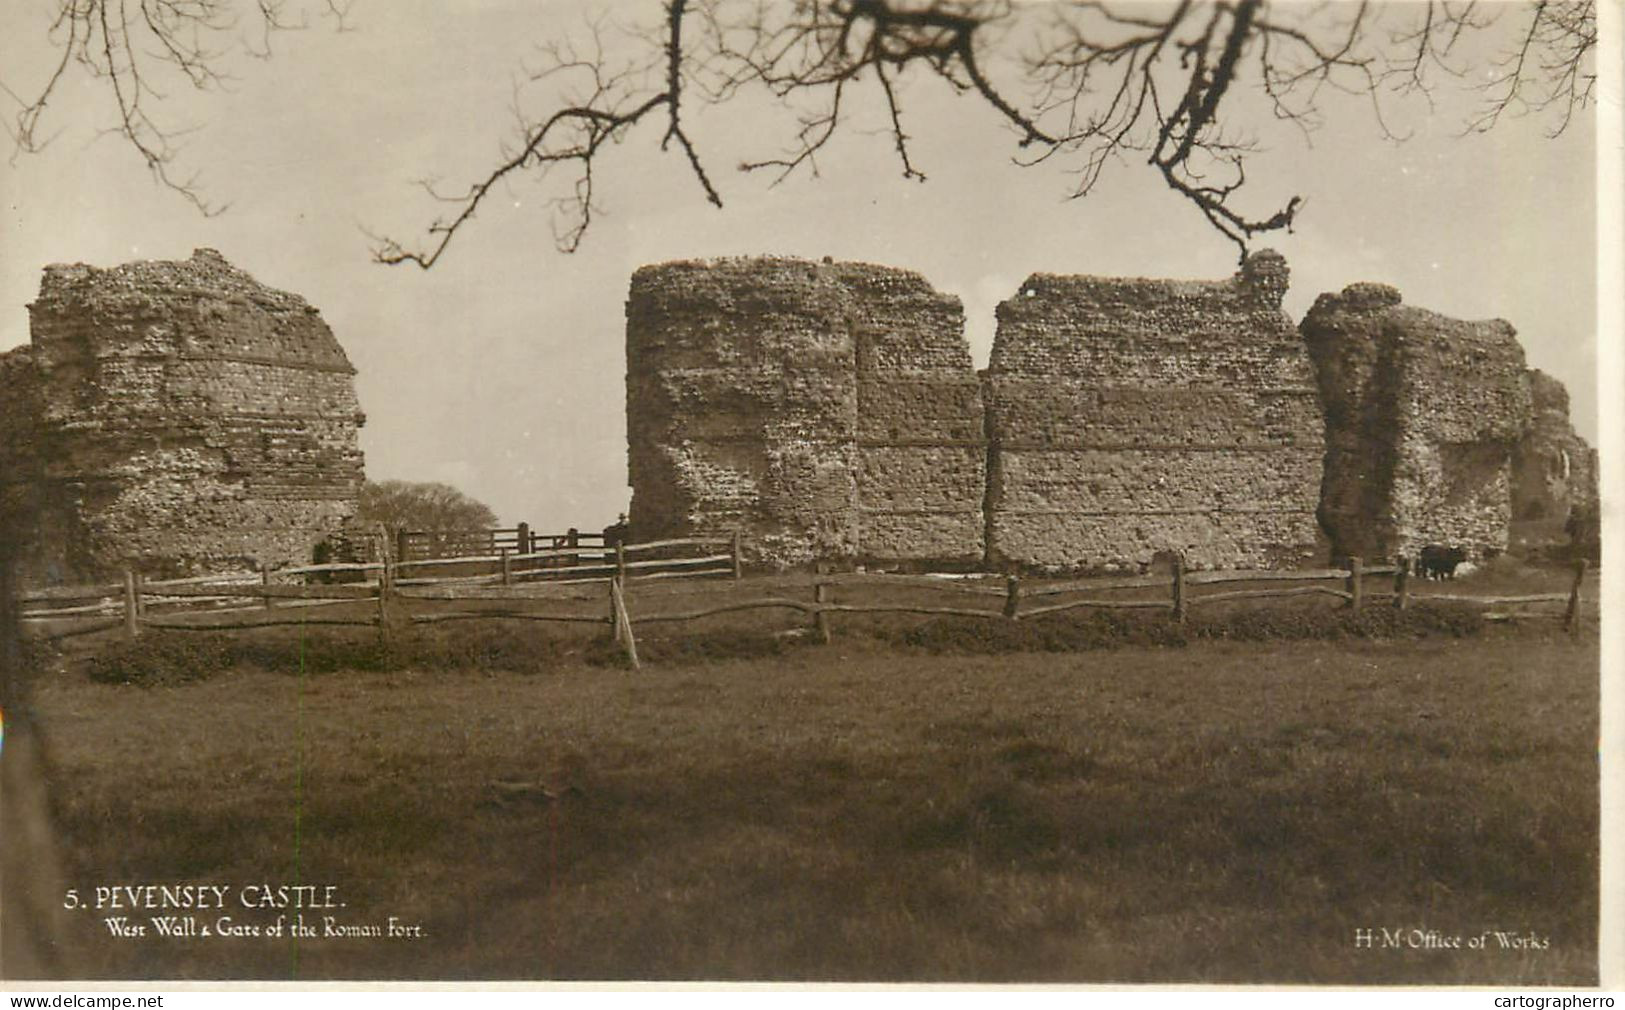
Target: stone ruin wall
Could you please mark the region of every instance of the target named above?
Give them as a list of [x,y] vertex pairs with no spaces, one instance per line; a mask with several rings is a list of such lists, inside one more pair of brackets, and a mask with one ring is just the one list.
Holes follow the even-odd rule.
[[981,389],[964,335],[963,309],[957,298],[936,292],[917,274],[852,266],[842,274],[854,303],[848,317],[856,338],[857,380],[859,557],[875,559],[923,559],[980,563],[984,552],[982,515],[985,474],[984,414]]
[[1295,328],[1280,306],[1288,282],[1285,260],[1273,252],[1260,252],[1230,281],[1198,282],[1036,275],[998,309],[998,329],[985,379],[991,444],[987,517],[990,560],[1045,568],[1127,570],[1146,564],[1160,551],[1179,550],[1196,567],[1289,567],[1319,555],[1315,515],[1323,454],[1322,421],[1313,372]]
[[742,534],[762,556],[787,559],[855,552],[856,399],[852,334],[831,324],[842,316],[838,287],[820,282],[815,270],[793,261],[766,261],[750,265],[679,263],[642,268],[633,275],[627,307],[628,469],[632,495],[629,519],[639,541],[677,536]]
[[1423,546],[1436,543],[1464,548],[1474,560],[1506,550],[1511,512],[1511,456],[1531,421],[1531,390],[1525,378],[1524,354],[1512,327],[1504,321],[1464,322],[1402,304],[1399,291],[1384,285],[1356,283],[1339,294],[1321,294],[1300,327],[1316,367],[1326,411],[1328,449],[1320,514],[1337,556],[1356,555],[1374,561],[1414,555]]
[[646,267],[633,274],[626,310],[630,521],[638,539],[741,533],[751,560],[783,565],[819,559],[980,560],[983,467],[982,409],[957,299],[933,291],[916,273],[862,264],[758,258],[679,262]]
[[[48,266],[31,314],[31,370],[39,395],[30,439],[35,448],[38,543],[27,572],[38,582],[104,577],[135,558],[149,577],[238,568],[260,561],[276,565],[310,560],[314,544],[337,530],[354,512],[363,474],[356,433],[364,419],[356,400],[352,366],[318,312],[298,296],[266,288],[210,250],[199,250],[186,262],[139,262],[106,270],[80,264]],[[6,441],[18,442],[9,426],[23,423],[8,414]]]
[[1568,392],[1560,381],[1534,368],[1525,373],[1524,379],[1529,388],[1532,413],[1531,425],[1513,453],[1511,475],[1513,521],[1547,521],[1557,525],[1566,521],[1575,510],[1595,509],[1598,497],[1596,452],[1575,432],[1570,421]]
[[629,471],[637,538],[741,532],[752,560],[782,565],[823,559],[960,561],[1045,569],[1132,570],[1175,548],[1197,567],[1288,567],[1356,554],[1375,564],[1433,543],[1464,547],[1475,559],[1506,548],[1514,500],[1553,509],[1595,499],[1595,454],[1571,431],[1561,384],[1527,370],[1512,328],[1503,322],[1465,323],[1405,305],[1390,286],[1360,283],[1321,297],[1299,327],[1280,310],[1289,275],[1281,256],[1261,251],[1226,282],[1197,282],[1035,275],[1001,307],[990,368],[973,379],[959,304],[908,272],[857,264],[767,258],[675,263],[639,270],[627,304]]

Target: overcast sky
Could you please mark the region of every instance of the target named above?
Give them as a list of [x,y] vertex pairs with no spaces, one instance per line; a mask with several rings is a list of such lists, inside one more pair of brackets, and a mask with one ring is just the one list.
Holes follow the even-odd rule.
[[[266,284],[299,293],[320,309],[357,367],[369,477],[447,481],[493,506],[505,522],[527,520],[540,529],[599,528],[626,508],[623,305],[630,271],[645,263],[681,258],[770,253],[869,261],[913,269],[964,301],[974,360],[986,364],[995,306],[1033,272],[1196,278],[1224,278],[1235,270],[1235,249],[1139,164],[1116,165],[1090,199],[1067,202],[1067,166],[1013,168],[1011,139],[986,109],[927,80],[906,89],[916,162],[931,177],[924,185],[903,180],[878,120],[862,123],[821,162],[821,175],[776,186],[734,170],[743,155],[772,155],[785,123],[768,108],[738,104],[690,116],[727,207],[707,206],[679,153],[659,154],[659,126],[640,127],[602,163],[598,186],[605,211],[574,257],[554,251],[543,189],[525,179],[503,190],[433,271],[372,265],[366,229],[410,239],[437,213],[413,182],[433,175],[455,188],[488,167],[511,132],[512,79],[535,43],[579,22],[563,2],[358,0],[347,33],[315,30],[279,37],[271,61],[236,59],[231,93],[195,97],[173,82],[165,113],[194,126],[178,167],[230,210],[208,219],[152,183],[132,150],[95,132],[111,122],[104,94],[73,78],[50,110],[58,137],[46,151],[0,164],[0,350],[27,342],[27,310],[45,263],[187,258],[194,247],[213,247]],[[1432,110],[1420,101],[1394,108],[1391,126],[1414,133],[1404,144],[1383,140],[1363,98],[1329,98],[1312,146],[1287,129],[1261,134],[1270,151],[1248,170],[1259,212],[1297,193],[1308,199],[1295,232],[1270,239],[1293,268],[1286,309],[1299,320],[1317,295],[1359,280],[1396,284],[1407,303],[1468,319],[1503,317],[1517,327],[1529,361],[1569,386],[1577,429],[1596,443],[1594,129],[1587,119],[1549,140],[1550,120],[1509,119],[1488,135],[1460,135],[1473,99],[1441,92]],[[19,93],[38,88],[49,69],[42,22],[55,0],[8,0],[0,17],[0,81]],[[618,17],[659,18],[657,3],[619,3]]]

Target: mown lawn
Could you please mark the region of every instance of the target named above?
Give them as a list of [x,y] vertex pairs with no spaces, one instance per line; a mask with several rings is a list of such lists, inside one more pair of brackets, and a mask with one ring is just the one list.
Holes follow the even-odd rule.
[[[65,884],[85,894],[112,884],[333,885],[345,908],[305,914],[346,924],[421,924],[425,937],[112,939],[94,908],[68,913],[61,943],[77,974],[99,977],[299,978],[766,979],[770,980],[1583,983],[1596,980],[1598,660],[1595,640],[1533,626],[1401,641],[1202,642],[1068,653],[934,654],[858,634],[765,657],[654,662],[634,674],[563,649],[538,672],[511,673],[498,657],[466,667],[320,673],[274,657],[195,683],[145,687],[92,682],[82,670],[57,673],[38,684],[32,703],[48,740]],[[1383,927],[1404,938],[1532,934],[1546,947],[1360,949],[1356,931]],[[277,911],[230,909],[237,922],[270,926]]]

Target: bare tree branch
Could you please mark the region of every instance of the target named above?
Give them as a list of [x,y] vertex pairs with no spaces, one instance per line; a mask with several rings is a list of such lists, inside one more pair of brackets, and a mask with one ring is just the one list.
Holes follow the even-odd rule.
[[1485,132],[1495,127],[1503,115],[1538,114],[1556,108],[1558,121],[1548,134],[1555,137],[1567,128],[1576,112],[1586,108],[1595,97],[1596,74],[1588,59],[1596,44],[1595,0],[1579,2],[1544,2],[1535,2],[1515,45],[1501,55],[1489,80],[1481,86],[1487,98],[1482,112],[1467,125],[1470,132]]
[[[157,183],[182,197],[207,216],[226,209],[205,200],[195,175],[183,178],[175,174],[180,138],[190,131],[184,125],[161,122],[148,109],[166,100],[158,82],[164,73],[199,91],[224,90],[232,81],[222,68],[237,41],[240,10],[248,0],[57,0],[58,6],[46,40],[59,54],[45,82],[23,95],[8,85],[0,88],[18,107],[5,125],[14,145],[13,156],[41,151],[55,138],[44,133],[52,103],[74,70],[104,83],[113,125],[102,132],[116,136],[137,153]],[[254,0],[253,16],[267,51],[272,33],[305,27],[309,22],[305,11],[297,23],[288,18],[284,0]],[[321,14],[342,28],[351,0],[321,0]]]
[[434,265],[460,229],[474,216],[494,187],[512,174],[528,168],[545,171],[563,163],[577,166],[569,195],[552,203],[564,224],[555,230],[556,243],[563,252],[575,251],[594,217],[594,163],[606,141],[617,140],[655,110],[666,110],[662,149],[676,140],[708,201],[719,208],[723,205],[681,120],[684,51],[681,32],[687,10],[686,0],[671,0],[666,9],[666,27],[664,89],[649,95],[641,85],[639,69],[635,64],[612,71],[602,53],[599,25],[593,32],[596,55],[583,61],[571,44],[561,42],[546,51],[547,64],[531,75],[536,80],[563,77],[590,82],[590,86],[575,94],[575,100],[529,129],[519,149],[461,195],[449,198],[460,208],[450,220],[438,220],[429,227],[430,242],[425,249],[410,249],[390,238],[374,244],[375,261],[390,265],[412,263],[426,270]]
[[[1015,165],[1057,164],[1071,174],[1071,198],[1093,194],[1110,166],[1145,167],[1243,253],[1257,237],[1291,227],[1305,204],[1301,194],[1253,195],[1247,164],[1261,154],[1260,127],[1285,123],[1306,140],[1326,124],[1319,99],[1333,93],[1365,97],[1384,136],[1400,140],[1389,105],[1414,98],[1430,103],[1444,80],[1483,91],[1483,105],[1463,129],[1482,133],[1509,116],[1546,115],[1555,136],[1595,99],[1596,0],[1434,0],[1411,4],[1250,0],[1172,0],[1163,4],[1086,0],[1037,5],[1011,0],[662,0],[657,22],[626,31],[600,18],[581,39],[562,34],[549,40],[514,98],[519,131],[484,174],[455,192],[429,191],[449,208],[416,244],[376,237],[372,254],[379,263],[431,267],[498,188],[523,175],[545,181],[557,247],[577,250],[600,211],[598,159],[633,136],[644,121],[658,122],[658,152],[677,152],[703,199],[720,208],[724,201],[692,122],[734,101],[768,100],[786,129],[779,148],[739,152],[741,170],[768,172],[775,184],[802,172],[817,177],[821,155],[869,111],[879,112],[903,178],[926,179],[905,123],[921,82],[945,88],[1010,132]],[[295,17],[285,0],[59,0],[49,37],[59,56],[30,100],[4,89],[20,107],[9,127],[19,152],[47,145],[48,104],[75,70],[104,83],[115,134],[138,153],[157,181],[211,214],[194,180],[173,175],[182,129],[153,119],[165,76],[204,91],[228,86],[226,56],[239,44],[256,57],[269,55],[272,34],[308,27],[312,10],[342,30],[351,0],[303,0]],[[1487,62],[1467,43],[1487,39],[1505,47]],[[233,41],[245,26],[254,30],[259,42]]]

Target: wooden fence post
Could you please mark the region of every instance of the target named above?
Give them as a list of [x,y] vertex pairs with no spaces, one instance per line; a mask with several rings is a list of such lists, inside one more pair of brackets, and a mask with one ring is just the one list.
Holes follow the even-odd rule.
[[136,585],[136,604],[138,617],[144,617],[148,609],[148,605],[145,599],[144,582],[144,575],[139,569],[135,571]]
[[516,553],[525,554],[532,553],[531,537],[530,528],[527,522],[519,522],[516,531]]
[[814,601],[818,608],[815,612],[815,629],[820,641],[824,644],[831,643],[831,633],[828,614],[822,608],[830,601],[829,584],[822,579],[828,572],[828,564],[818,563],[814,587]]
[[[271,584],[271,570],[267,562],[261,559],[260,564],[262,588],[268,590]],[[273,599],[268,591],[262,594],[262,603],[263,609],[269,610],[273,608]]]
[[1564,628],[1571,633],[1577,632],[1581,623],[1580,612],[1581,588],[1589,564],[1585,558],[1576,559],[1574,567],[1575,573],[1565,615]]
[[738,581],[742,576],[741,533],[736,529],[733,535],[731,552],[732,556],[733,578]]
[[126,639],[133,640],[139,635],[138,610],[138,593],[134,571],[126,567],[124,574],[124,631]]
[[1174,552],[1171,563],[1172,575],[1172,620],[1178,624],[1185,624],[1188,612],[1188,599],[1185,575],[1185,560],[1182,552]]
[[624,600],[624,590],[619,579],[612,579],[611,584],[611,594],[616,620],[620,633],[618,637],[633,669],[640,669],[632,625]]
[[1355,612],[1361,611],[1363,601],[1362,594],[1362,559],[1356,555],[1348,558],[1350,575],[1347,581],[1351,609]]
[[[407,530],[397,530],[395,549],[395,559],[397,563],[405,562],[408,558],[410,536]],[[388,562],[390,558],[386,556],[384,560]]]
[[1397,570],[1395,574],[1393,606],[1397,609],[1404,610],[1408,604],[1408,585],[1410,570],[1410,560],[1402,556],[1397,559]]
[[1009,619],[1017,619],[1020,600],[1020,581],[1018,575],[1012,574],[1007,576],[1006,585],[1006,598],[1002,615]]
[[510,554],[507,548],[501,548],[501,585],[508,586],[512,584],[512,566]]
[[616,542],[615,549],[616,573],[615,578],[624,582],[626,574],[626,566],[624,544],[621,542]]
[[377,595],[377,619],[380,643],[387,652],[392,646],[392,636],[390,606],[390,601],[393,591],[393,582],[389,559],[386,553],[380,576]]

